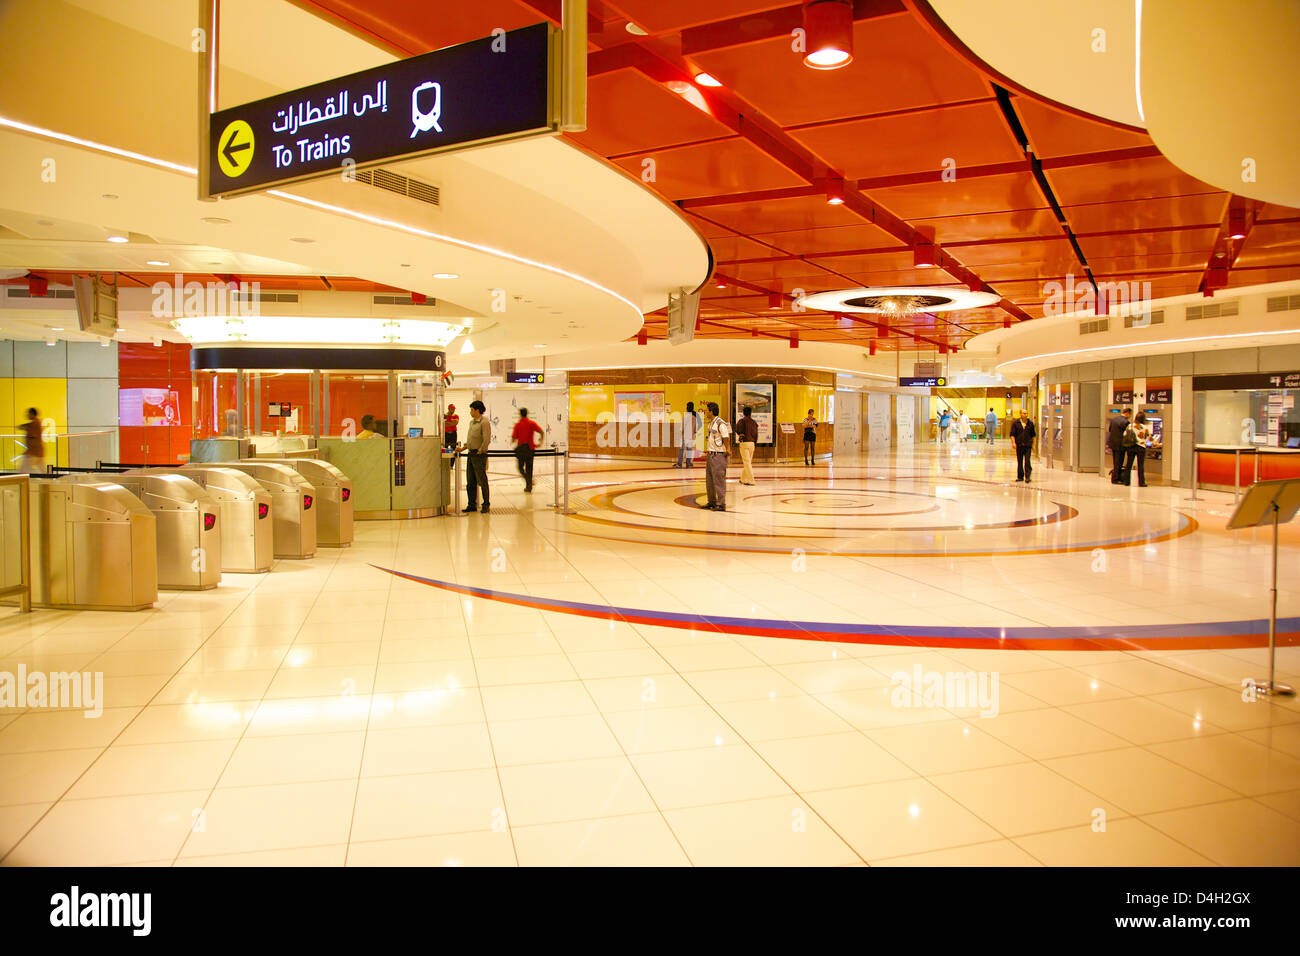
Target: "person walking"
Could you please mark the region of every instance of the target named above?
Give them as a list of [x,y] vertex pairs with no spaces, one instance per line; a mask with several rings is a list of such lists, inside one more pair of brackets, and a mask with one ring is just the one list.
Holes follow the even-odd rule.
[[536,444],[535,436],[545,437],[540,425],[528,417],[528,409],[520,407],[519,412],[519,419],[513,428],[512,437],[516,444],[515,453],[519,473],[525,482],[525,493],[531,493],[533,489],[533,469]]
[[38,408],[27,408],[27,421],[18,427],[24,432],[24,452],[19,461],[18,473],[31,475],[46,472],[45,454],[42,424]]
[[752,464],[758,434],[758,424],[752,417],[752,406],[743,406],[742,415],[736,424],[736,435],[739,442],[739,448],[742,465],[741,485],[755,485]]
[[948,432],[952,419],[950,411],[946,408],[940,412],[937,425],[938,436],[940,444],[945,444],[947,440]]
[[459,417],[456,413],[454,404],[449,404],[444,419],[443,429],[444,437],[444,448],[454,449],[457,445],[457,436]]
[[817,422],[814,409],[810,408],[806,417],[803,421],[803,441],[805,464],[811,466],[815,464],[815,451]]
[[985,417],[985,431],[987,443],[991,445],[994,444],[994,437],[996,432],[998,421],[995,411],[990,406]]
[[1021,418],[1014,422],[1011,428],[1011,437],[1015,445],[1017,457],[1017,482],[1029,483],[1032,469],[1031,460],[1031,455],[1036,434],[1036,427],[1029,417],[1027,408],[1021,408]]
[[482,497],[481,513],[488,513],[490,504],[487,470],[489,445],[491,440],[491,425],[484,415],[486,410],[483,401],[475,400],[470,405],[471,421],[467,429],[465,442],[456,448],[467,452],[467,491],[468,505],[462,513],[469,513],[481,510],[477,506],[480,486]]
[[[1146,451],[1151,439],[1152,433],[1148,425],[1145,412],[1138,412],[1133,424],[1126,430],[1125,437],[1126,454],[1124,484],[1130,486],[1133,466],[1136,462],[1138,482],[1139,487],[1147,487],[1144,468]],[[1129,444],[1129,434],[1132,434],[1132,444]]]
[[731,430],[725,421],[720,417],[718,404],[710,401],[706,406],[705,416],[707,461],[706,466],[706,482],[707,502],[702,508],[726,512],[726,478],[728,459],[728,449],[727,440],[730,436]]
[[1126,458],[1123,443],[1124,435],[1128,427],[1132,411],[1132,407],[1125,407],[1122,413],[1113,414],[1108,421],[1107,445],[1112,455],[1112,467],[1110,478],[1112,484],[1123,484],[1123,469]]
[[693,458],[695,450],[695,437],[698,426],[698,421],[693,402],[687,402],[686,410],[681,419],[681,437],[677,460],[673,468],[693,468]]
[[969,438],[971,431],[970,419],[964,411],[959,413],[956,423],[957,437],[958,443],[965,443]]

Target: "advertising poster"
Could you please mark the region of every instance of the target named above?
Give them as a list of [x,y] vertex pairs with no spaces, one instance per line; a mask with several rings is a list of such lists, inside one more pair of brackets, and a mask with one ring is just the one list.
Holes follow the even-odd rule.
[[740,420],[742,407],[750,406],[753,418],[758,426],[758,438],[756,444],[760,446],[772,445],[775,441],[775,385],[771,383],[735,383],[735,420]]
[[629,421],[635,419],[649,421],[661,421],[664,415],[665,397],[663,392],[615,392],[616,420]]
[[125,426],[178,425],[181,420],[180,413],[179,394],[175,391],[164,388],[125,388],[119,390],[119,424]]

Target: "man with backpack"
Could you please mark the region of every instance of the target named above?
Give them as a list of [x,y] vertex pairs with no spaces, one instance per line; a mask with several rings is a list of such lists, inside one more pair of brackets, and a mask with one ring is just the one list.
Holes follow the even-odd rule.
[[1123,477],[1126,454],[1124,447],[1124,436],[1129,424],[1132,413],[1132,407],[1126,407],[1121,414],[1114,414],[1108,421],[1108,429],[1107,444],[1112,456],[1112,468],[1110,479],[1112,484],[1119,484],[1124,483]]
[[707,503],[701,507],[709,510],[726,511],[726,477],[728,461],[728,441],[732,430],[720,416],[719,405],[715,402],[707,402],[705,416],[707,462],[706,467],[706,481]]

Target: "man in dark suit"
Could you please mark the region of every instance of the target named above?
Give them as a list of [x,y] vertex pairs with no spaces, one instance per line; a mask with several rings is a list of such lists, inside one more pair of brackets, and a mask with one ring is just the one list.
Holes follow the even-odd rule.
[[1132,414],[1132,407],[1124,407],[1122,414],[1114,414],[1108,421],[1108,431],[1107,446],[1112,456],[1112,469],[1110,479],[1112,484],[1119,484],[1123,483],[1122,477],[1125,458],[1125,451],[1123,445],[1123,436],[1130,422]]
[[1011,437],[1016,449],[1018,474],[1017,481],[1029,482],[1032,468],[1031,463],[1031,456],[1034,440],[1036,436],[1036,426],[1030,418],[1027,408],[1021,408],[1021,417],[1012,424],[1011,431]]

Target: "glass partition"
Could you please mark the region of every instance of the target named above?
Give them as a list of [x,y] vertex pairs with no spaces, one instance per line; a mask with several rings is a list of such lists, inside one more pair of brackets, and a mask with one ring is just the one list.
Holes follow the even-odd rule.
[[1261,447],[1300,447],[1300,416],[1297,412],[1296,400],[1300,390],[1273,389],[1269,390],[1230,390],[1200,391],[1195,393],[1195,439],[1198,444],[1255,445]]

